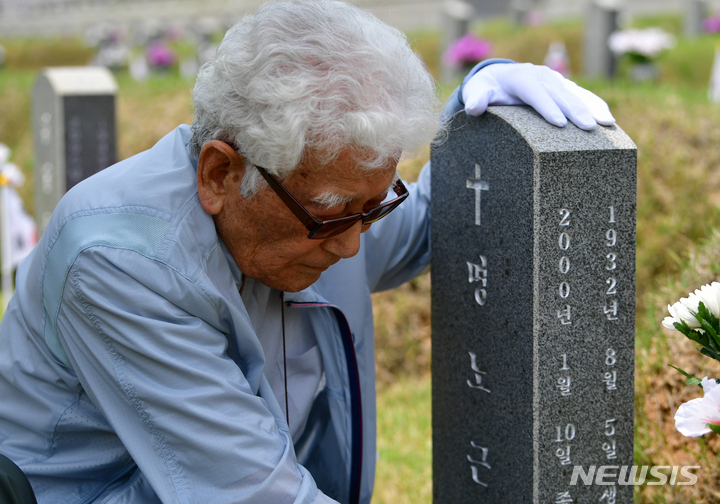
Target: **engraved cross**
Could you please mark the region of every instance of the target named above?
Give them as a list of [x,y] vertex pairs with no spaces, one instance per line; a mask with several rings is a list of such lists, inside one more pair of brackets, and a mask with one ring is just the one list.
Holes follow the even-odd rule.
[[475,167],[475,178],[466,179],[466,187],[475,190],[475,224],[479,226],[481,223],[481,190],[489,190],[489,183],[481,180],[481,167],[476,162]]

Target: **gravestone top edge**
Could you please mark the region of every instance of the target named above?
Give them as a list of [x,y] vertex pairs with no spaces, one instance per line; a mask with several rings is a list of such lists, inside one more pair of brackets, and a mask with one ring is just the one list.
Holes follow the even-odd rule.
[[118,86],[113,74],[106,67],[78,66],[73,67],[50,67],[44,68],[38,78],[38,81],[45,79],[56,95],[65,96],[108,95],[113,95],[117,94]]
[[[617,125],[609,126],[598,126],[595,130],[591,131],[582,130],[569,121],[564,127],[558,127],[549,123],[533,109],[528,106],[512,105],[514,106],[489,106],[485,114],[495,116],[507,123],[521,135],[535,153],[577,151],[616,150],[637,150],[636,145],[624,131]],[[469,116],[463,111],[456,113],[452,121],[455,125],[459,120],[464,124],[470,121],[483,120],[483,116],[475,117]]]

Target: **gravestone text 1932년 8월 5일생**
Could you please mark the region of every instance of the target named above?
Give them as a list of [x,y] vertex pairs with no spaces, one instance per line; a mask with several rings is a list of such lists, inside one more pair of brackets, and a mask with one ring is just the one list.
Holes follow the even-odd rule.
[[435,503],[576,503],[631,504],[633,485],[621,485],[609,478],[601,484],[570,483],[574,467],[633,465],[636,164],[636,146],[618,126],[600,127],[589,133],[569,124],[563,128],[553,127],[528,107],[492,107],[481,118],[459,113],[450,122],[448,140],[432,149],[432,293],[433,491]]

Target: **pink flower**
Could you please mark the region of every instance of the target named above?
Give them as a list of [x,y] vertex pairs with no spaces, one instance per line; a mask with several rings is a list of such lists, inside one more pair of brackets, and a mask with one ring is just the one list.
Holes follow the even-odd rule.
[[706,426],[710,424],[720,425],[720,388],[717,384],[716,380],[704,377],[701,384],[704,392],[704,397],[694,399],[680,406],[675,415],[675,424],[678,431],[685,436],[696,437],[709,433],[712,430]]
[[150,65],[154,67],[167,67],[173,64],[176,60],[176,55],[172,48],[162,41],[156,40],[150,44],[146,51],[146,57]]
[[473,65],[488,57],[492,50],[492,44],[488,40],[479,38],[471,34],[466,34],[451,45],[443,55],[443,59],[447,66],[460,67],[468,65]]
[[714,16],[709,17],[702,22],[702,29],[708,33],[714,33],[720,31],[720,12]]

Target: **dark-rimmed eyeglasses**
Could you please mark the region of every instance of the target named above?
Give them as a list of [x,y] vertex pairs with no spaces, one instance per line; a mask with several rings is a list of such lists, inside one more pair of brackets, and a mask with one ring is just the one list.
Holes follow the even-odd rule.
[[407,198],[408,192],[399,177],[392,188],[398,197],[372,208],[365,212],[358,213],[339,218],[319,221],[309,213],[282,185],[279,181],[264,168],[255,166],[273,190],[298,219],[299,219],[309,232],[308,239],[324,239],[336,236],[349,229],[360,220],[363,225],[369,225],[386,216]]

